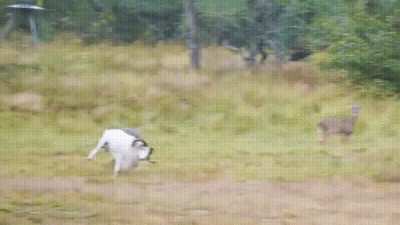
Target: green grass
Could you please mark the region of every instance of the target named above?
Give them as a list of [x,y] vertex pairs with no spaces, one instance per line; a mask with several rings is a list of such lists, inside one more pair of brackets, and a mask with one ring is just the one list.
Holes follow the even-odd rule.
[[[138,44],[127,46],[114,46],[107,44],[86,47],[73,38],[67,37],[34,49],[22,47],[18,44],[1,44],[0,49],[0,143],[0,176],[6,177],[21,176],[81,176],[96,180],[108,179],[111,174],[111,163],[108,155],[103,154],[94,162],[87,163],[85,156],[95,145],[103,129],[111,127],[140,127],[149,143],[156,149],[154,157],[158,164],[143,166],[120,179],[131,180],[154,176],[185,180],[209,179],[230,176],[240,180],[300,180],[339,176],[349,177],[362,176],[384,180],[387,173],[394,177],[400,166],[400,157],[397,152],[400,126],[400,106],[397,100],[390,98],[377,99],[366,93],[364,89],[346,85],[332,74],[321,72],[310,63],[291,63],[279,68],[272,62],[253,71],[247,71],[238,57],[218,48],[207,48],[204,53],[204,70],[196,74],[187,69],[187,53],[181,45],[162,45],[152,48]],[[320,118],[327,115],[348,114],[353,101],[361,104],[363,109],[355,134],[350,143],[342,144],[336,137],[323,147],[318,142],[315,127]],[[41,96],[41,110],[29,110],[29,103],[12,103],[13,96],[19,93],[33,93]]]

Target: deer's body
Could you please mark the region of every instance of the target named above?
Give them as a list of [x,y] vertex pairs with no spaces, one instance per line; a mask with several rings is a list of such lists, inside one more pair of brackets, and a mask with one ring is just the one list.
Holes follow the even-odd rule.
[[320,134],[320,143],[324,143],[329,136],[334,135],[342,135],[347,138],[351,136],[353,134],[354,128],[359,116],[360,108],[359,106],[355,105],[353,105],[352,110],[352,114],[351,116],[343,117],[342,118],[334,116],[335,117],[328,117],[321,120],[318,124],[318,130]]

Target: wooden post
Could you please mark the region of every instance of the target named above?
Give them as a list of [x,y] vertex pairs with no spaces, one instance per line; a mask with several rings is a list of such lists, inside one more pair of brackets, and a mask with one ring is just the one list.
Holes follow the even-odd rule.
[[37,29],[37,24],[35,20],[35,13],[44,10],[42,7],[30,4],[15,4],[7,6],[8,10],[10,10],[10,18],[2,32],[0,34],[0,40],[1,40],[5,39],[12,29],[13,29],[19,24],[15,24],[17,23],[17,12],[24,20],[28,19],[30,30],[32,34],[32,39],[33,45],[35,45],[39,43],[39,39]]
[[35,20],[33,13],[34,12],[27,12],[29,13],[28,17],[30,28],[32,35],[32,39],[33,45],[34,45],[38,44],[39,40],[38,36],[36,23]]
[[186,24],[188,29],[187,42],[188,48],[190,49],[190,53],[191,67],[194,69],[200,69],[201,65],[200,64],[201,53],[199,36],[198,31],[198,27],[197,20],[198,12],[196,8],[194,0],[185,0],[185,14]]

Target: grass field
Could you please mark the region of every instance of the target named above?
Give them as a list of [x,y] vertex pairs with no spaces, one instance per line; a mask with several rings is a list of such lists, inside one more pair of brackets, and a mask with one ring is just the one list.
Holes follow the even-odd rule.
[[[251,71],[245,68],[239,56],[214,47],[204,49],[204,68],[200,73],[188,70],[187,51],[180,45],[162,45],[151,48],[138,44],[127,46],[114,46],[107,44],[84,46],[75,38],[65,37],[35,49],[24,47],[17,43],[7,43],[0,46],[0,155],[0,179],[5,187],[0,193],[6,200],[0,204],[0,224],[30,224],[85,224],[91,222],[95,224],[125,224],[132,220],[125,219],[122,212],[114,217],[99,217],[99,213],[120,209],[122,204],[108,200],[105,194],[112,184],[135,184],[143,188],[144,183],[165,182],[208,182],[228,179],[232,182],[305,182],[330,178],[349,180],[359,178],[382,182],[400,180],[400,156],[398,152],[400,104],[395,97],[377,97],[369,90],[348,84],[340,73],[322,72],[311,62],[290,63],[279,66],[272,61]],[[138,169],[122,175],[116,180],[112,180],[112,163],[108,154],[100,154],[96,161],[89,163],[85,157],[95,145],[103,130],[111,127],[140,127],[145,138],[155,149],[154,159],[159,163],[152,165],[141,165]],[[326,115],[349,115],[352,102],[360,104],[363,109],[351,142],[343,143],[337,138],[332,138],[327,145],[319,145],[315,124]],[[43,180],[45,187],[62,186],[62,179],[67,183],[75,184],[80,191],[74,194],[74,185],[63,192],[41,192],[40,188],[15,191],[12,182],[17,186],[26,178]],[[152,212],[150,205],[169,201],[160,197],[141,208],[138,202],[134,207],[135,213]],[[161,224],[169,214],[168,210],[142,223],[130,218],[138,224]],[[260,220],[252,221],[235,214],[231,222],[221,219],[219,224],[231,224],[235,221],[241,221],[245,224],[258,224]],[[194,222],[184,215],[181,222],[169,220],[168,224],[210,224],[208,220]],[[86,181],[90,185],[103,185],[104,191],[81,190]],[[288,208],[286,214],[289,225],[293,216]],[[170,209],[178,212],[188,205],[184,205]],[[47,184],[44,179],[61,179]],[[199,201],[197,207],[210,204]],[[179,196],[173,196],[171,201],[179,201]],[[92,207],[101,203],[102,209]],[[202,211],[191,212],[198,216]]]

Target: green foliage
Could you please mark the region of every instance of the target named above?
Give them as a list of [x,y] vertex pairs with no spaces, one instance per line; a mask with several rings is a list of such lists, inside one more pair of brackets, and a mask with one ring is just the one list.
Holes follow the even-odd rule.
[[[0,24],[4,24],[7,21],[8,17],[6,13],[4,13],[4,10],[1,10],[0,13],[1,11],[0,16]],[[10,0],[0,0],[0,8],[3,9],[8,5],[12,3],[14,1]]]
[[[138,0],[133,1],[121,1],[113,7],[113,13],[115,17],[114,25],[118,34],[120,34],[122,40],[131,41],[140,38],[151,41],[166,40],[176,37],[179,29],[179,24],[181,20],[183,7],[182,5],[182,1],[178,0],[171,0],[167,1],[155,0],[146,1]],[[133,38],[127,38],[130,34]]]
[[329,51],[332,55],[331,66],[347,70],[351,78],[360,82],[373,82],[375,85],[383,87],[389,90],[400,91],[400,36],[394,25],[394,17],[386,17],[382,19],[377,16],[367,15],[364,11],[360,11],[351,17],[351,23],[344,32],[340,34],[338,40],[332,44]]
[[90,42],[98,40],[110,39],[118,41],[132,41],[140,39],[161,40],[173,38],[177,33],[182,12],[182,5],[180,0],[171,0],[167,1],[153,0],[136,0],[132,1],[106,0],[89,0],[85,1],[69,0],[45,0],[42,5],[52,12],[48,14],[46,19],[50,21],[52,25],[56,30],[65,32],[66,31],[78,33],[86,40]]

